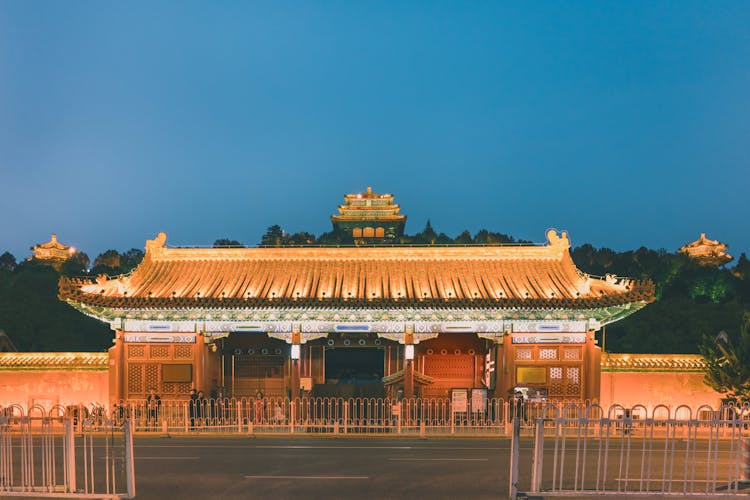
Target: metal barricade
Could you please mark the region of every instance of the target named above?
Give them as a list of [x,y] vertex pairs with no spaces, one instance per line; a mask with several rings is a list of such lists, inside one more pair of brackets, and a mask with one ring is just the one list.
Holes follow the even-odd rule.
[[535,415],[533,431],[532,473],[528,493],[546,496],[594,496],[607,495],[688,497],[747,496],[748,477],[746,471],[750,473],[750,456],[746,456],[744,444],[750,445],[750,408],[725,406],[716,410],[706,405],[694,410],[685,405],[671,409],[659,404],[650,410],[641,404],[627,408],[617,404],[605,410],[597,405],[570,405],[562,406],[548,405]]
[[[0,496],[7,497],[24,496],[68,498],[132,498],[135,494],[135,481],[133,463],[133,446],[130,422],[125,422],[122,428],[115,427],[111,421],[95,418],[79,422],[71,416],[65,416],[65,408],[53,407],[49,414],[37,416],[44,411],[34,407],[24,415],[18,408],[0,417]],[[79,438],[81,446],[76,446],[76,427],[79,423],[82,433]]]

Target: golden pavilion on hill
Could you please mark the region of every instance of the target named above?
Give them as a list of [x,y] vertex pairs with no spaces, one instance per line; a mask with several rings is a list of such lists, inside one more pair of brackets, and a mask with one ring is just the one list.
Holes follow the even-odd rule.
[[58,268],[62,265],[62,263],[71,257],[76,251],[75,247],[66,246],[58,241],[56,234],[52,234],[49,242],[39,244],[32,247],[33,255],[31,259],[46,262]]
[[700,265],[708,267],[718,267],[731,261],[733,257],[725,252],[729,246],[716,240],[711,240],[706,237],[705,233],[701,233],[699,239],[680,248],[679,252],[686,254]]
[[357,244],[394,241],[403,234],[407,216],[399,214],[400,206],[394,203],[394,195],[373,193],[372,188],[368,186],[365,193],[347,194],[344,199],[344,204],[338,207],[339,214],[330,216],[334,230],[344,241],[351,239]]
[[505,397],[518,390],[538,398],[597,399],[602,357],[594,335],[602,326],[630,315],[654,299],[653,283],[612,276],[597,279],[578,270],[571,259],[567,234],[549,230],[546,244],[509,246],[401,246],[214,248],[170,248],[164,233],[147,242],[144,260],[131,274],[114,278],[78,279],[60,278],[59,297],[85,314],[109,323],[115,333],[114,345],[110,350],[110,394],[113,400],[143,398],[151,387],[167,398],[187,398],[191,386],[229,396],[382,396],[447,396],[454,391],[481,391],[490,396]]

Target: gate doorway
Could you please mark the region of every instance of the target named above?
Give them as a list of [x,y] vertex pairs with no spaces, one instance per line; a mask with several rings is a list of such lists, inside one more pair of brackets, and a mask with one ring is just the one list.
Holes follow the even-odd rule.
[[333,397],[358,397],[373,398],[384,397],[385,393],[382,381],[385,359],[385,349],[381,347],[375,348],[371,347],[359,348],[325,347],[325,384],[315,386],[315,395]]

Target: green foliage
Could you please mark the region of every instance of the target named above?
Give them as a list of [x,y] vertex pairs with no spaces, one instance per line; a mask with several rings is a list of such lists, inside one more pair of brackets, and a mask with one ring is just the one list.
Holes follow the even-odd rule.
[[122,254],[115,250],[109,249],[95,258],[93,268],[88,273],[95,276],[102,274],[113,276],[114,275],[126,274],[136,267],[142,260],[144,255],[143,251],[133,248]]
[[15,257],[11,253],[6,251],[0,257],[0,270],[11,271],[15,269],[17,264]]
[[87,254],[83,252],[77,252],[64,262],[61,268],[61,273],[65,276],[71,277],[82,276],[87,273],[90,260]]
[[273,225],[268,227],[266,233],[262,236],[260,244],[262,246],[281,246],[284,235],[282,228],[278,225]]
[[741,402],[747,402],[750,398],[750,313],[745,312],[738,335],[728,335],[724,331],[715,337],[711,335],[704,335],[700,348],[700,352],[706,363],[707,367],[704,381],[712,388],[718,392],[726,395],[728,401]]
[[26,261],[19,264],[14,271],[0,270],[0,329],[4,330],[21,351],[102,351],[111,345],[112,333],[107,325],[82,314],[57,298],[58,272],[51,266],[34,261]]
[[226,238],[216,239],[213,245],[214,248],[245,248],[239,241]]

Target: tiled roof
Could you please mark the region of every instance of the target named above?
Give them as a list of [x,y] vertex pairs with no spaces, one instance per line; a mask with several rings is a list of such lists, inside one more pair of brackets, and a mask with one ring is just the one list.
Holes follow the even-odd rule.
[[27,369],[66,369],[107,370],[109,357],[108,353],[99,353],[79,352],[75,353],[67,352],[15,352],[11,353],[0,353],[0,370]]
[[682,371],[686,372],[691,371],[704,371],[706,366],[704,360],[700,355],[678,354],[624,354],[604,353],[602,356],[602,371],[612,372],[625,371]]
[[71,301],[108,307],[153,308],[209,307],[238,308],[278,306],[303,307],[384,307],[583,308],[653,301],[653,284],[609,277],[603,279],[593,278],[579,271],[572,262],[567,235],[549,231],[547,245],[440,247],[363,247],[225,248],[221,249],[167,248],[165,234],[147,242],[145,259],[131,275],[114,279],[76,280],[60,279],[60,297]]

